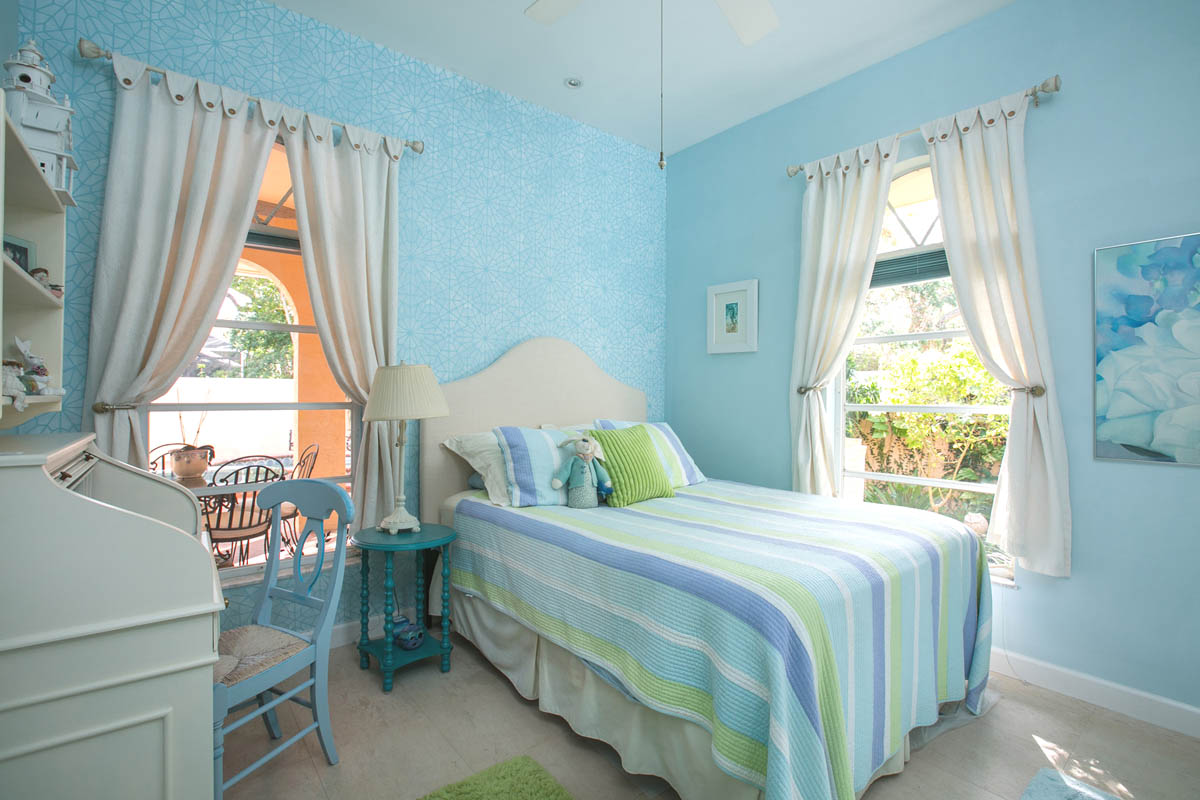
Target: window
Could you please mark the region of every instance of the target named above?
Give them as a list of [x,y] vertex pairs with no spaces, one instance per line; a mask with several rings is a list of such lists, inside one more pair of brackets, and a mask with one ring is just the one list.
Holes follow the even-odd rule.
[[[211,445],[216,453],[200,484],[212,478],[217,466],[236,458],[260,456],[263,463],[289,477],[304,449],[317,444],[318,452],[310,477],[333,478],[348,486],[361,409],[347,400],[330,371],[313,320],[299,249],[294,239],[295,217],[283,148],[277,144],[269,159],[252,231],[208,338],[183,375],[150,406],[148,440],[152,461],[180,444]],[[265,539],[257,539],[226,566],[260,563],[265,560]],[[315,552],[316,544],[310,540],[305,552]],[[164,473],[172,472],[169,459]]]
[[[986,532],[1008,430],[1008,390],[984,368],[964,329],[942,245],[942,230],[928,161],[914,164],[892,182],[879,245],[879,253],[857,338],[846,360],[842,386],[845,432],[843,447],[843,495],[847,498],[926,509],[962,520],[982,536]],[[985,543],[993,573],[1011,577],[1011,559],[996,547]]]

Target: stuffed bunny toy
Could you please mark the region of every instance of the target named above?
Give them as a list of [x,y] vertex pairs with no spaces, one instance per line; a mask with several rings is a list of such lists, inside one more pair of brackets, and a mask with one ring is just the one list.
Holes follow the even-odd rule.
[[599,443],[590,437],[583,434],[574,434],[561,443],[559,447],[572,447],[575,453],[565,460],[551,482],[551,486],[555,489],[567,488],[568,508],[593,508],[598,506],[598,493],[606,496],[612,492],[612,481],[607,471],[599,461],[604,457]]

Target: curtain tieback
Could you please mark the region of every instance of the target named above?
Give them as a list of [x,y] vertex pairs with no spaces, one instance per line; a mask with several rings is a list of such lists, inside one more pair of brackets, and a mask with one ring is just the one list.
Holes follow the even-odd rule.
[[92,406],[93,412],[98,414],[107,413],[118,410],[135,410],[140,406],[130,403],[117,403],[113,404],[97,401]]
[[797,393],[801,395],[806,395],[811,392],[823,390],[827,384],[823,383],[813,386],[801,386],[797,388]]
[[1044,387],[1040,385],[1035,385],[1027,387],[1014,387],[1009,390],[1013,392],[1022,392],[1027,393],[1032,397],[1039,398],[1045,395],[1046,391]]

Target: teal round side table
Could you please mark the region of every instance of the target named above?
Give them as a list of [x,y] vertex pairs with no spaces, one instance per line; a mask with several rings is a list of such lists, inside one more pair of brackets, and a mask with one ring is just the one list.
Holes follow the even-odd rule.
[[[452,646],[449,635],[450,619],[449,599],[450,545],[458,534],[450,527],[433,524],[422,524],[420,532],[403,531],[393,535],[377,528],[367,528],[357,531],[349,542],[361,551],[361,634],[358,646],[361,670],[369,668],[370,657],[374,656],[380,667],[383,679],[383,692],[391,692],[394,672],[407,664],[440,655],[442,672],[449,672]],[[415,552],[415,595],[416,621],[425,635],[420,646],[412,650],[405,650],[394,645],[394,592],[395,588],[393,559],[396,552]],[[442,559],[442,635],[440,641],[428,636],[425,626],[426,606],[423,551],[440,547]],[[382,552],[384,561],[384,635],[382,639],[370,639],[368,631],[369,617],[369,552]]]

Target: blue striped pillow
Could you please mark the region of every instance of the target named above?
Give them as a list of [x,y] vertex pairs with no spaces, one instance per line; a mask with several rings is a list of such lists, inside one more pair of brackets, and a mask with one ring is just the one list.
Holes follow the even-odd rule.
[[513,507],[566,505],[567,499],[566,489],[554,489],[551,485],[554,475],[563,462],[568,450],[558,446],[569,437],[567,433],[559,430],[526,428],[511,426],[493,428],[505,462],[510,500]]
[[668,423],[664,422],[652,423],[645,423],[604,419],[596,419],[594,425],[599,429],[621,429],[641,425],[645,425],[673,489],[693,485],[707,480]]

